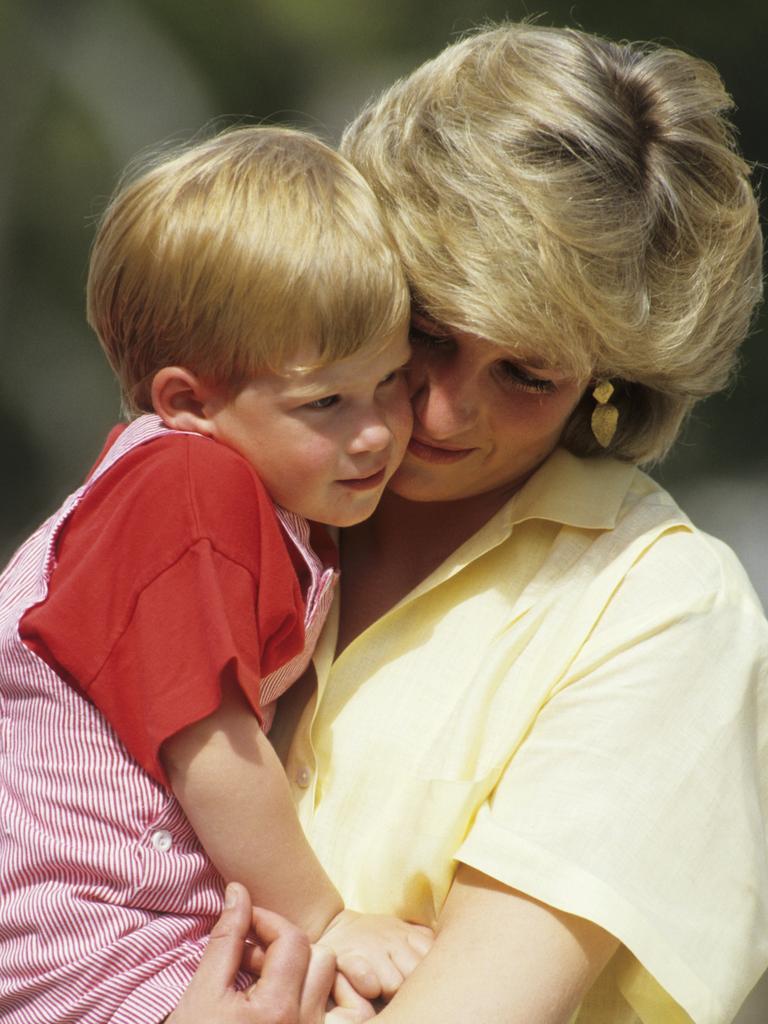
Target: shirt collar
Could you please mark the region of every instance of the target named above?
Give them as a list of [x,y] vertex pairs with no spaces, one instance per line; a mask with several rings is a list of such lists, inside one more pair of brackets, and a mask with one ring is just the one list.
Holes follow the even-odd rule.
[[443,563],[395,607],[415,599],[460,572],[468,565],[508,539],[515,525],[527,520],[540,519],[578,528],[595,530],[610,529],[615,526],[626,495],[638,471],[634,465],[607,458],[581,459],[558,447],[545,461],[518,492],[482,527],[450,555]]
[[616,524],[619,513],[636,471],[636,466],[608,458],[580,458],[558,447],[500,511],[498,517],[509,527],[528,519],[543,519],[579,528],[592,529],[612,529]]

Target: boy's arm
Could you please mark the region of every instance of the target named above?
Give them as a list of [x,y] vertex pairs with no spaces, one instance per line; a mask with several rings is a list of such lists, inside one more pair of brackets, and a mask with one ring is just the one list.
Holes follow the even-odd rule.
[[238,880],[246,886],[254,903],[285,916],[315,941],[342,908],[344,903],[309,846],[297,818],[282,765],[237,684],[223,684],[221,704],[215,713],[183,730],[165,741],[159,753],[174,793],[208,855],[226,881]]

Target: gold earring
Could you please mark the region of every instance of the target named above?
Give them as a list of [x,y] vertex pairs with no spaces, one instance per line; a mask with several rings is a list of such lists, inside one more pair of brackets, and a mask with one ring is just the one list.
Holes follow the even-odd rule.
[[592,396],[595,400],[596,404],[591,417],[591,428],[597,442],[604,448],[608,448],[615,434],[618,425],[619,413],[618,408],[609,401],[614,392],[614,387],[610,380],[604,379],[598,381],[592,392]]

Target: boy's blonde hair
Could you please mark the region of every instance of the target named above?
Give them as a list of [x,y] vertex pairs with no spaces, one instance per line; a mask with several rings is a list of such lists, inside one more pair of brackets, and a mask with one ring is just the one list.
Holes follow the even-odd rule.
[[249,127],[229,131],[166,158],[118,191],[103,215],[92,249],[87,292],[88,317],[121,384],[124,408],[130,414],[151,410],[150,388],[154,374],[164,366],[180,365],[234,392],[260,371],[276,369],[306,345],[316,346],[318,364],[350,356],[373,341],[381,342],[408,318],[409,298],[399,259],[374,195],[358,171],[327,146],[309,134],[279,127]]
[[[578,31],[507,23],[464,39],[389,89],[349,126],[340,149],[358,166],[382,202],[400,249],[416,303],[441,323],[489,338],[514,354],[535,355],[581,379],[612,378],[620,425],[608,453],[636,462],[657,459],[669,448],[693,402],[725,386],[761,291],[761,240],[749,169],[736,150],[726,115],[732,104],[714,67],[685,54],[653,45],[617,44]],[[578,455],[601,454],[588,423],[594,404],[590,388],[565,429],[562,442]]]

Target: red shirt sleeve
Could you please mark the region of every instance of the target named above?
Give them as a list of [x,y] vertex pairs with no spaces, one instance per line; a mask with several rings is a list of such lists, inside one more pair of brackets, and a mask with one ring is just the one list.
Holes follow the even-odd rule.
[[304,605],[299,581],[271,500],[248,463],[224,445],[202,437],[171,434],[132,449],[91,486],[58,537],[56,562],[45,601],[27,612],[21,624],[22,640],[102,711],[131,755],[159,782],[168,785],[158,754],[164,740],[211,713],[219,706],[222,678],[235,678],[258,715],[260,679],[293,657],[303,646]]

